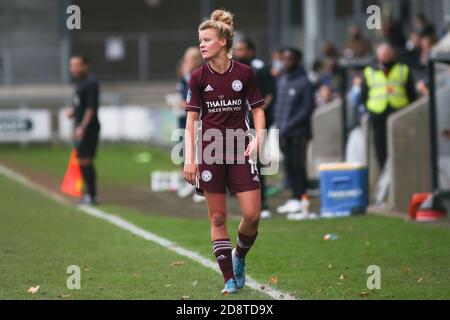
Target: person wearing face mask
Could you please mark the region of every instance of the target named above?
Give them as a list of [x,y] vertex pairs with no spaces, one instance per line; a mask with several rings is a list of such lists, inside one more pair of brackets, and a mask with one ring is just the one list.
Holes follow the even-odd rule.
[[386,43],[382,43],[376,50],[377,61],[375,65],[366,67],[364,71],[364,77],[361,92],[361,103],[364,104],[370,116],[370,121],[373,131],[373,136],[377,159],[381,170],[384,168],[388,156],[387,151],[387,121],[389,116],[393,113],[408,106],[417,98],[413,76],[411,70],[407,65],[397,62],[396,57],[396,52],[390,44]]

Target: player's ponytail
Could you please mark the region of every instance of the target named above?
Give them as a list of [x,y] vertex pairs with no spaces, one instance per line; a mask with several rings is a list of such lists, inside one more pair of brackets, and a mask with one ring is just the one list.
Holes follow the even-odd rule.
[[230,54],[233,46],[234,33],[233,22],[233,15],[231,12],[224,10],[216,10],[211,14],[210,18],[202,22],[199,26],[198,31],[209,29],[215,29],[218,33],[219,37],[226,39],[227,43],[227,48]]

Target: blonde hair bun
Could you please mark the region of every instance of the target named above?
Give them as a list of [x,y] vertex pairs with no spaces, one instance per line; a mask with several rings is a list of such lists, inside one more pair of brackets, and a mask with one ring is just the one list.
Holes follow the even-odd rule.
[[228,25],[231,27],[233,27],[233,16],[231,12],[224,10],[214,10],[209,18],[213,21],[219,21]]

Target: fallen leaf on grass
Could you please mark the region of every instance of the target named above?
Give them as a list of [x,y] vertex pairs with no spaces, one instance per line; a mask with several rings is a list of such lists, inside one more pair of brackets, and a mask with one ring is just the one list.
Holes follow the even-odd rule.
[[183,300],[185,300],[189,299],[189,296],[188,295],[184,295],[180,298]]
[[68,294],[60,294],[56,297],[63,298],[68,298],[72,295]]
[[369,296],[369,292],[364,291],[360,293],[359,296],[362,297],[368,297]]
[[411,269],[408,267],[406,267],[402,269],[402,272],[406,273],[411,272]]
[[422,277],[418,279],[417,282],[418,283],[420,283],[424,281],[425,279],[426,278]]
[[83,266],[83,271],[88,272],[90,271],[90,267],[86,265],[87,266]]
[[196,280],[191,284],[194,286],[196,286],[198,283],[198,281]]
[[342,273],[339,277],[339,280],[344,280],[348,277],[346,276],[343,274]]
[[167,288],[173,286],[170,284],[166,284],[165,287]]
[[31,287],[26,291],[29,293],[33,294],[37,293],[40,287],[39,285],[35,287]]
[[172,263],[171,266],[180,266],[186,264],[186,262],[184,261],[176,261]]
[[317,289],[316,292],[319,293],[323,292],[325,290],[321,289]]
[[278,277],[276,276],[272,276],[270,281],[271,281],[272,284],[277,284],[278,282]]
[[333,268],[332,264],[328,264],[328,268],[331,269]]

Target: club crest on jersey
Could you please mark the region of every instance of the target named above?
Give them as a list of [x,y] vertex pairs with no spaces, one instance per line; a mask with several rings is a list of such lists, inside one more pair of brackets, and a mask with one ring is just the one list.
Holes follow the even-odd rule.
[[232,89],[237,92],[241,91],[243,87],[243,85],[241,81],[239,80],[234,80],[232,83]]
[[201,176],[203,181],[207,182],[211,181],[212,177],[212,175],[211,171],[207,170],[205,170],[203,171]]

